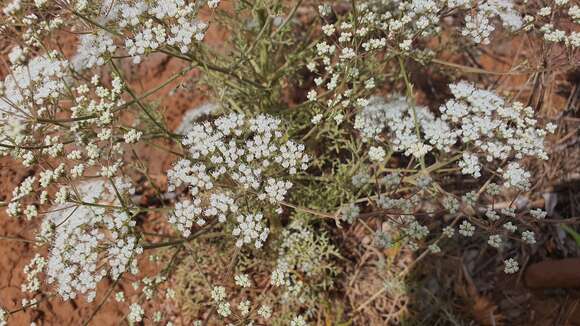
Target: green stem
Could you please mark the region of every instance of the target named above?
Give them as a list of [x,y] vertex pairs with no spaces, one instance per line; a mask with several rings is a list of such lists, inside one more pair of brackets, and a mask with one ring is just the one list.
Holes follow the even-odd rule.
[[[182,239],[170,241],[157,243],[145,243],[141,245],[144,250],[152,249],[156,249],[160,248],[173,246],[180,245],[195,239],[205,234],[208,229],[216,223],[214,222],[192,234],[189,237]],[[208,236],[213,235],[217,235],[218,233],[212,234],[207,234]]]
[[[401,71],[406,87],[406,96],[411,102],[412,113],[414,121],[415,131],[419,141],[422,143],[422,139],[420,131],[420,126],[418,121],[417,116],[413,91],[413,86],[408,77],[407,71],[406,71],[403,58],[399,55],[398,59]],[[424,154],[419,158],[422,169],[425,169],[425,165]]]
[[[125,89],[130,95],[139,107],[156,126],[165,132],[169,137],[174,138],[178,136],[172,133],[153,117],[152,115],[143,104],[137,97],[130,87],[125,83],[124,89],[125,87]],[[110,61],[112,67],[119,76],[123,76],[122,75],[120,71],[115,64],[113,60]]]

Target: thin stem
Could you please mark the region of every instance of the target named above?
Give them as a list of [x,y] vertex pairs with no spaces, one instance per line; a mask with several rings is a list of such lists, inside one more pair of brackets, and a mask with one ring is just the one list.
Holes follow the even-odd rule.
[[[178,78],[183,76],[193,68],[193,66],[189,66],[176,73],[170,77],[164,82],[152,89],[147,91],[143,94],[137,98],[120,106],[111,111],[115,113],[136,103],[143,100],[148,97],[154,94],[174,81]],[[98,118],[97,114],[93,114],[80,117],[65,119],[50,119],[36,118],[35,121],[40,122],[54,123],[67,122],[74,122],[81,121]]]
[[[130,87],[126,84],[124,86],[125,89],[130,95],[139,107],[156,126],[168,134],[168,135],[173,138],[178,136],[172,133],[159,122],[155,119],[147,109],[137,97]],[[110,61],[112,67],[119,76],[123,76],[122,75],[120,71],[115,64],[113,60]]]
[[181,239],[177,240],[158,243],[146,243],[142,245],[142,248],[146,250],[149,249],[155,249],[172,246],[179,245],[197,238],[205,233],[209,228],[215,224],[215,222],[214,222],[199,230],[188,237],[184,239]]
[[114,290],[119,282],[121,278],[122,274],[118,276],[118,277],[111,286],[108,290],[104,297],[98,305],[93,311],[89,317],[84,323],[83,321],[83,326],[87,326],[92,320],[105,303],[106,303]]
[[[398,59],[401,71],[406,87],[406,96],[411,102],[412,113],[413,117],[416,135],[419,141],[422,143],[422,139],[420,129],[420,127],[417,116],[413,91],[413,86],[410,81],[408,77],[403,58],[399,55]],[[421,155],[420,160],[421,167],[425,170],[425,164],[424,155]]]
[[273,37],[277,35],[280,31],[282,31],[285,26],[289,23],[296,13],[300,5],[302,4],[303,0],[298,0],[294,6],[292,10],[281,25],[272,33],[271,37]]
[[27,239],[13,236],[0,236],[0,240],[4,240],[17,241],[27,243],[43,243],[42,241],[34,240]]

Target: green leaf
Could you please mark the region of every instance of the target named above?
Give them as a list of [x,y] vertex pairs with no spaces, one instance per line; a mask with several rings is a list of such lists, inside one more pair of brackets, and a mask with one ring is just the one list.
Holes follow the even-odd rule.
[[578,246],[580,246],[580,234],[570,227],[566,225],[562,224],[560,224],[560,227],[570,235],[575,241]]

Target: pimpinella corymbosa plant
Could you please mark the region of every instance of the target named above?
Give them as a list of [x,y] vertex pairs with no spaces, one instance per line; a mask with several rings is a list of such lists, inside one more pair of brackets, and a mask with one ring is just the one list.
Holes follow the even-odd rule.
[[[0,151],[31,171],[4,202],[8,218],[21,219],[37,228],[34,238],[7,237],[32,243],[36,253],[26,266],[22,306],[2,308],[2,325],[14,314],[38,307],[44,300],[84,300],[97,303],[83,322],[88,325],[108,300],[123,303],[128,322],[174,323],[183,319],[194,324],[305,325],[328,313],[351,273],[345,229],[362,225],[376,247],[420,251],[415,261],[397,274],[402,279],[428,254],[437,255],[455,242],[479,241],[495,250],[506,274],[520,270],[520,254],[515,244],[534,246],[543,237],[541,225],[548,212],[511,204],[521,196],[535,197],[534,162],[550,160],[549,136],[558,129],[519,93],[498,89],[486,70],[440,59],[450,50],[471,59],[493,49],[493,40],[527,37],[561,53],[562,69],[572,66],[578,53],[579,7],[564,0],[544,5],[503,0],[485,1],[414,0],[410,1],[190,1],[180,0],[64,1],[13,1],[3,4],[0,28],[10,49],[2,58],[5,73],[0,84]],[[214,101],[182,128],[169,128],[172,108],[164,108],[163,100],[184,92],[202,93]],[[418,77],[431,78],[433,64],[446,81],[435,100],[417,87]],[[172,70],[142,88],[135,73],[175,61]],[[332,322],[350,321],[386,290],[379,289],[359,306],[345,306]],[[143,152],[172,162],[154,173],[156,163],[141,159]],[[535,73],[528,60],[505,75]],[[179,317],[161,302],[189,306]],[[384,225],[377,232],[366,223],[377,218]],[[104,294],[96,289],[108,280],[109,288]],[[462,180],[461,188],[448,180]],[[68,35],[66,49],[60,40]],[[495,207],[499,200],[510,204]]]

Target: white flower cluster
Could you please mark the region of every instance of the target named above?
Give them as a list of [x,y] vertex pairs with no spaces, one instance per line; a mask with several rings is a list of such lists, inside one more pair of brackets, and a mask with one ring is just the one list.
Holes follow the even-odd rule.
[[472,224],[467,221],[464,221],[460,224],[459,229],[459,234],[460,234],[466,237],[470,237],[474,235],[475,229],[475,228]]
[[290,325],[291,326],[307,326],[308,324],[302,315],[298,315],[291,320]]
[[257,200],[256,206],[274,206],[280,212],[279,204],[292,186],[291,182],[277,177],[281,175],[294,175],[300,170],[306,169],[309,158],[304,152],[304,146],[297,144],[291,140],[284,141],[280,120],[264,115],[248,118],[241,114],[233,113],[219,118],[212,123],[208,122],[193,124],[182,143],[188,150],[190,158],[180,160],[168,172],[169,190],[172,191],[181,186],[187,186],[191,197],[177,204],[175,213],[169,220],[187,237],[194,222],[200,225],[205,224],[208,218],[217,217],[219,222],[225,222],[228,216],[232,216],[237,223],[233,234],[240,239],[236,242],[238,246],[253,241],[256,247],[260,247],[267,237],[269,231],[262,221],[264,212],[242,212],[240,206],[248,207],[247,200]]
[[[223,286],[212,286],[210,294],[211,298],[211,303],[216,309],[217,314],[223,319],[224,324],[232,324],[227,322],[235,318],[236,320],[243,316],[244,321],[244,325],[271,324],[267,321],[272,318],[274,314],[273,305],[282,304],[287,305],[283,298],[279,301],[268,293],[268,297],[249,297],[245,296],[245,289],[249,289],[253,287],[252,281],[247,274],[238,274],[234,276],[234,282],[240,291],[241,297],[236,298],[236,291],[232,294]],[[295,320],[301,325],[306,325],[304,317],[298,316]],[[202,325],[202,321],[196,321],[192,325]],[[272,291],[272,289],[265,289],[266,293]],[[280,271],[282,274],[286,271]],[[267,301],[268,305],[263,303]]]
[[[111,153],[122,154],[121,144],[115,144],[110,141],[115,135],[111,124],[115,119],[115,111],[125,103],[119,98],[124,86],[118,76],[112,76],[112,87],[108,88],[101,85],[98,77],[93,77],[90,83],[80,83],[73,89],[70,84],[70,74],[67,61],[56,59],[56,55],[52,53],[33,58],[26,66],[15,65],[4,81],[3,94],[0,98],[0,126],[4,137],[0,141],[4,145],[28,146],[29,150],[20,147],[10,152],[3,146],[0,154],[11,154],[26,166],[31,166],[34,162],[43,161],[43,157],[67,159],[56,168],[44,168],[40,175],[40,185],[44,188],[54,183],[61,177],[66,174],[74,179],[82,176],[87,169],[98,164],[103,148],[101,140],[111,147]],[[101,166],[102,175],[114,176],[122,163],[113,159],[111,154],[106,164]],[[137,141],[142,134],[135,129],[126,135],[127,142]],[[51,120],[71,117],[70,124],[52,123]],[[15,197],[11,203],[13,215],[18,211],[16,200],[21,199]],[[73,105],[62,106],[62,100],[72,100]],[[29,206],[27,217],[35,215]],[[92,139],[93,132],[97,135],[96,139]],[[43,202],[49,196],[45,193]]]
[[564,6],[569,5],[569,1],[565,0],[556,1],[548,6],[543,7],[539,9],[534,17],[530,16],[526,16],[528,22],[530,23],[527,29],[532,29],[534,22],[539,28],[539,32],[542,33],[545,41],[551,43],[560,43],[573,50],[580,48],[580,32],[577,25],[580,24],[580,7],[577,5],[570,5],[567,11],[570,21],[563,20],[565,16],[560,13],[561,8],[565,10]]
[[[104,1],[101,9],[93,19],[99,21],[108,26],[111,30],[99,30],[94,33],[84,35],[81,39],[81,45],[78,49],[74,60],[76,69],[89,68],[95,65],[102,65],[118,48],[125,49],[135,64],[140,63],[142,55],[163,48],[173,48],[184,54],[190,51],[193,43],[203,41],[207,24],[197,19],[198,9],[195,3],[182,0],[173,0],[151,1],[144,0],[132,1],[114,1],[111,6]],[[116,46],[115,41],[120,36],[123,47]],[[213,1],[207,4],[214,9],[218,2]]]
[[253,242],[256,248],[261,248],[266,240],[269,234],[269,228],[265,227],[263,222],[263,218],[262,214],[250,214],[246,216],[240,214],[237,218],[238,225],[234,229],[232,233],[235,236],[239,238],[236,242],[236,247],[241,247],[245,244],[251,243]]
[[315,46],[316,56],[314,61],[308,63],[307,68],[318,76],[313,80],[320,91],[314,89],[310,90],[307,97],[309,101],[316,102],[322,99],[318,94],[324,92],[329,93],[325,102],[318,102],[320,106],[326,106],[327,110],[322,113],[315,114],[311,120],[313,124],[318,124],[330,116],[337,124],[341,124],[345,116],[341,111],[349,107],[365,105],[368,100],[355,88],[359,86],[367,92],[375,87],[374,77],[361,74],[356,58],[363,55],[371,55],[379,50],[386,48],[387,44],[386,38],[374,32],[380,29],[377,25],[378,19],[376,14],[365,5],[359,8],[359,15],[356,17],[357,21],[350,20],[335,24],[329,24],[323,26],[323,30],[328,39],[327,41],[321,41]]
[[[465,24],[462,28],[461,34],[469,38],[476,43],[489,43],[489,38],[494,29],[493,22],[497,17],[501,20],[504,27],[513,31],[522,27],[523,19],[514,7],[514,3],[510,0],[473,1],[459,0],[416,0],[408,1],[397,0],[388,2],[394,4],[395,10],[385,10],[380,6],[370,6],[375,24],[388,33],[388,41],[397,40],[399,48],[404,51],[409,51],[414,40],[418,35],[424,37],[440,33],[442,28],[442,14],[448,10],[460,10],[466,12]],[[368,10],[369,6],[363,5],[363,10]]]
[[513,274],[519,271],[519,265],[517,261],[513,258],[510,258],[506,260],[505,259],[504,264],[505,265],[504,272],[507,274]]
[[351,224],[354,223],[357,218],[360,214],[360,207],[355,204],[350,204],[342,207],[340,211],[340,218]]
[[490,0],[488,1],[481,1],[475,6],[469,1],[457,1],[462,3],[461,7],[467,9],[476,8],[475,10],[471,10],[470,14],[465,18],[465,25],[461,32],[463,36],[469,37],[473,42],[478,43],[489,44],[491,34],[495,29],[491,22],[497,17],[500,18],[504,27],[513,31],[520,29],[523,24],[523,20],[520,14],[515,9],[512,0]]
[[215,286],[217,287],[213,287],[211,295],[212,295],[212,298],[217,306],[217,311],[219,315],[223,317],[227,317],[231,314],[230,303],[224,300],[228,299],[227,298],[227,295],[224,287],[220,286]]
[[516,188],[522,190],[527,190],[530,186],[530,180],[531,174],[527,171],[522,168],[519,163],[515,162],[510,162],[506,168],[502,176],[508,186]]
[[[35,118],[60,119],[68,114],[78,120],[70,124],[34,123],[27,127],[27,136],[19,146],[29,146],[30,149],[18,148],[1,154],[11,154],[26,166],[49,159],[56,159],[61,163],[55,166],[39,164],[39,173],[24,180],[21,185],[15,188],[7,210],[10,216],[14,216],[23,213],[29,220],[39,215],[38,204],[43,205],[48,203],[64,205],[73,192],[67,184],[84,176],[86,171],[93,171],[102,176],[115,177],[123,163],[121,159],[123,152],[122,143],[111,141],[115,135],[112,124],[115,120],[114,112],[124,103],[120,98],[122,87],[121,80],[117,77],[112,77],[112,88],[106,88],[100,85],[98,78],[93,77],[90,85],[82,83],[74,89],[68,87],[58,90],[57,95],[44,103],[41,108],[31,113]],[[143,134],[139,131],[132,129],[124,135],[127,142],[137,141]],[[65,98],[67,93],[74,96],[74,105],[65,107],[59,104]],[[2,123],[8,123],[19,119],[19,116],[7,115],[2,117]],[[30,106],[37,108],[36,103]],[[104,157],[105,152],[109,154]]]
[[288,263],[285,259],[281,258],[282,259],[279,259],[276,267],[272,272],[270,278],[270,284],[277,287],[289,285],[290,283],[288,272],[289,272],[289,268]]
[[5,7],[3,11],[6,15],[3,19],[3,23],[0,26],[1,33],[9,33],[9,28],[14,25],[18,26],[18,35],[21,40],[20,44],[25,46],[24,52],[30,52],[27,47],[40,48],[46,49],[42,45],[42,40],[52,32],[64,25],[66,18],[59,14],[53,15],[54,11],[47,15],[43,10],[38,10],[46,0],[34,0],[35,6],[29,1],[14,0]]
[[[477,1],[475,4],[470,1],[418,0],[406,1],[397,0],[388,2],[370,1],[357,2],[357,15],[335,24],[322,25],[322,31],[330,40],[316,43],[316,60],[308,63],[307,68],[318,76],[314,79],[315,85],[325,91],[326,103],[317,102],[331,110],[325,110],[340,125],[345,115],[338,110],[353,107],[368,106],[369,99],[364,94],[376,87],[374,76],[360,69],[356,58],[370,56],[379,51],[392,47],[398,51],[409,52],[413,49],[413,43],[420,37],[426,37],[440,33],[442,24],[442,13],[455,8],[473,13],[467,16],[464,34],[479,43],[488,39],[494,28],[490,21],[499,16],[507,28],[518,29],[522,24],[522,20],[510,0]],[[316,102],[321,99],[320,91],[313,89],[308,92],[308,101]],[[312,119],[313,124],[317,124],[325,117],[316,111]],[[420,153],[430,149],[422,145],[414,151]]]
[[142,321],[144,313],[144,309],[138,304],[134,303],[130,305],[130,310],[128,316],[127,314],[127,319],[132,323],[137,323]]
[[405,224],[402,229],[402,232],[407,236],[409,241],[417,241],[425,239],[430,233],[429,229],[425,226],[421,224],[413,217],[408,217],[410,218],[405,218]]
[[[532,107],[523,107],[522,103],[507,104],[503,99],[492,92],[479,89],[467,82],[460,82],[449,86],[455,98],[448,101],[440,107],[441,116],[436,118],[426,107],[414,107],[407,102],[405,98],[399,97],[387,102],[380,98],[374,98],[355,117],[354,127],[360,131],[365,141],[388,141],[394,151],[419,157],[434,149],[449,153],[456,144],[461,143],[464,150],[459,165],[463,173],[479,178],[482,169],[481,161],[491,162],[495,160],[520,159],[527,157],[548,158],[544,144],[546,133],[554,131],[554,125],[548,124],[545,129],[538,128]],[[510,162],[503,176],[507,185],[523,189],[527,188],[530,174],[521,168],[518,162]]]
[[[518,160],[528,156],[544,159],[548,158],[544,144],[544,138],[548,132],[554,132],[554,125],[548,124],[545,129],[537,128],[537,121],[534,117],[534,113],[531,107],[525,107],[520,103],[507,104],[503,99],[492,92],[479,89],[467,82],[460,82],[449,86],[455,98],[448,101],[440,107],[442,121],[448,125],[449,131],[441,135],[447,137],[449,144],[460,140],[466,148],[461,162],[462,172],[478,177],[481,169],[479,157],[489,162],[514,158]],[[507,171],[504,175],[508,185],[524,189],[527,185],[527,180],[530,176],[528,172],[524,171],[517,162],[511,162],[508,166]]]
[[386,155],[385,150],[381,147],[376,147],[374,146],[369,149],[369,157],[371,161],[380,162],[382,162],[384,159]]
[[50,101],[58,98],[65,87],[64,77],[68,63],[64,60],[56,59],[56,53],[52,53],[33,58],[25,65],[16,64],[11,67],[11,72],[7,76],[3,83],[3,91],[0,91],[0,120],[3,124],[15,119],[24,120],[37,116],[40,109]]
[[238,274],[234,276],[235,282],[235,284],[240,287],[243,288],[248,288],[252,286],[252,283],[248,275],[246,274]]
[[21,284],[21,290],[24,292],[28,292],[32,293],[36,291],[40,290],[41,284],[41,280],[40,282],[39,276],[44,269],[47,263],[46,259],[39,254],[36,254],[29,264],[25,266],[24,271],[26,278],[26,283]]
[[[434,147],[443,151],[449,151],[451,146],[455,143],[455,139],[446,137],[451,131],[448,125],[439,120],[425,107],[414,107],[403,97],[397,97],[387,102],[383,99],[379,97],[374,97],[355,117],[354,127],[360,131],[364,141],[377,140],[375,141],[388,140],[392,145],[394,151],[402,152],[406,155],[413,155],[419,157],[424,155]],[[425,139],[429,143],[425,143],[416,132],[416,121],[425,135]]]
[[117,47],[114,43],[113,35],[105,31],[100,30],[93,34],[84,34],[79,37],[79,43],[76,54],[71,58],[71,63],[77,71],[103,65],[107,54],[114,53]]
[[[65,299],[71,299],[80,294],[86,294],[89,302],[95,298],[97,283],[107,275],[115,279],[119,278],[130,266],[135,273],[134,257],[142,252],[132,231],[136,222],[124,211],[111,209],[99,206],[99,204],[114,205],[120,205],[113,189],[104,179],[81,183],[76,188],[76,192],[81,196],[77,200],[97,206],[63,204],[53,207],[52,212],[46,215],[41,231],[41,237],[49,241],[51,248],[48,257],[46,271],[48,283],[56,283],[58,293]],[[117,190],[124,194],[132,192],[127,184],[119,179],[115,181]]]

